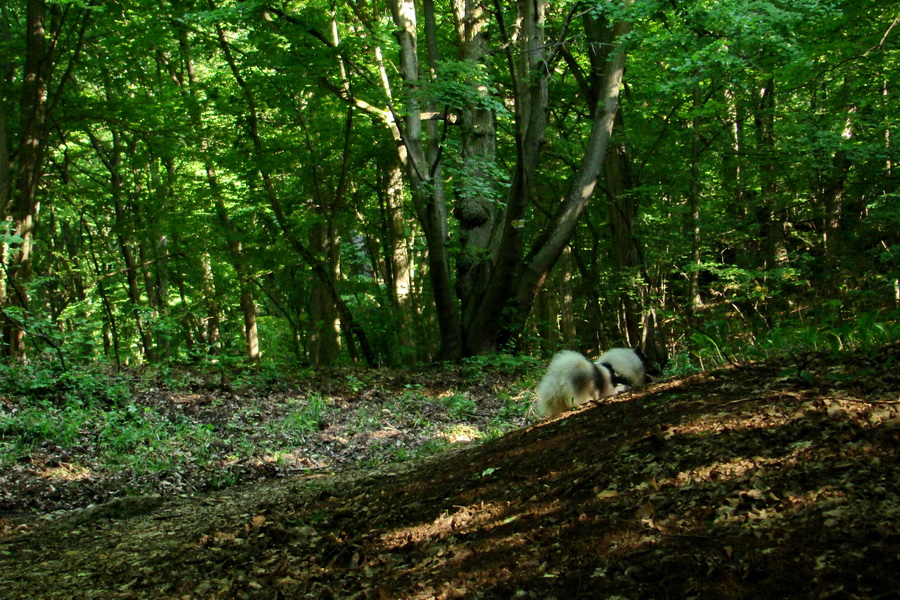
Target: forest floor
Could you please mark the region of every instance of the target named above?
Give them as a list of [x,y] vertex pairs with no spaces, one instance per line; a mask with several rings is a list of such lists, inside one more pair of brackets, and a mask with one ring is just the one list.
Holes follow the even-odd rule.
[[[426,426],[383,411],[379,429],[353,433],[340,423],[320,422],[305,456],[298,448],[273,463],[246,461],[236,484],[216,491],[191,485],[193,472],[163,475],[141,495],[116,496],[124,482],[93,477],[89,485],[39,482],[39,469],[67,469],[59,448],[42,448],[51,461],[34,455],[3,476],[5,517],[0,520],[0,598],[309,598],[316,599],[535,598],[900,598],[900,344],[877,352],[805,357],[788,362],[737,365],[682,379],[663,381],[540,423],[520,410],[516,430],[473,442],[462,441],[430,456],[391,463],[366,454],[371,447],[408,448]],[[434,405],[493,422],[489,415],[528,398],[498,400],[507,381],[467,381],[470,391]],[[233,406],[224,389],[173,393],[158,389],[141,401],[160,406],[167,402],[201,419]],[[354,403],[381,406],[409,389],[412,379],[384,374],[355,387],[334,414],[351,414]],[[430,385],[453,372],[429,371],[417,393],[424,398]],[[255,400],[260,419],[280,412],[259,398]],[[341,467],[341,452],[354,456],[355,468]]]

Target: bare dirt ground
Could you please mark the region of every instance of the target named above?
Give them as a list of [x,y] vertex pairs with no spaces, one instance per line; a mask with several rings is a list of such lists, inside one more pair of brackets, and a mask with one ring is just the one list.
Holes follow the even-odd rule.
[[877,353],[806,357],[785,363],[735,366],[681,380],[663,382],[544,422],[530,424],[496,439],[423,460],[359,470],[315,471],[186,496],[152,494],[114,499],[91,508],[54,514],[51,518],[8,523],[0,539],[0,598],[333,598],[338,599],[524,598],[900,598],[900,344]]

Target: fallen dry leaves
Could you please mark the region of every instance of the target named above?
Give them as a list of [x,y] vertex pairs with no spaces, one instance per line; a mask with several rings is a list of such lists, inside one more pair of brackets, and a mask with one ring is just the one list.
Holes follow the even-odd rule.
[[0,587],[7,598],[344,598],[889,598],[900,590],[900,411],[900,346],[891,346],[877,355],[847,354],[840,357],[804,357],[802,370],[793,363],[737,366],[655,386],[515,431],[495,440],[420,461],[368,470],[311,473],[138,506],[134,514],[117,512],[80,522],[65,514],[6,532],[0,543]]

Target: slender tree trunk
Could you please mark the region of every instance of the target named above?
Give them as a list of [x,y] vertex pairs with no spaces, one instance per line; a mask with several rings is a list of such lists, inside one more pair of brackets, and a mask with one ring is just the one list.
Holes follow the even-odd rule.
[[[111,146],[107,152],[102,143],[89,129],[88,134],[98,156],[105,166],[110,175],[110,191],[115,217],[115,237],[124,262],[127,285],[127,291],[132,313],[139,336],[143,353],[147,360],[153,360],[153,340],[143,321],[140,308],[142,304],[140,290],[138,283],[138,266],[129,232],[131,228],[124,202],[124,185],[121,170],[121,158],[123,150],[120,133],[111,131]],[[135,148],[128,148],[132,153]]]
[[[330,365],[337,359],[340,350],[339,335],[339,321],[335,306],[326,286],[317,281],[311,291],[309,312],[310,322],[309,357],[314,365]],[[323,263],[329,271],[330,277],[337,281],[338,275],[337,245],[336,240],[337,234],[330,220],[313,226],[309,234],[309,248],[318,255],[326,257]]]
[[[606,191],[609,196],[608,211],[611,242],[610,262],[616,272],[615,279],[621,282],[622,287],[618,292],[618,302],[622,316],[624,338],[630,346],[638,345],[641,340],[640,330],[642,315],[642,308],[638,299],[645,295],[646,282],[639,282],[639,273],[641,262],[633,232],[634,222],[637,216],[637,209],[632,192],[634,185],[631,168],[631,159],[624,143],[616,144],[607,154],[604,166],[604,178]],[[618,126],[622,128],[621,119]]]
[[702,121],[699,113],[702,103],[699,83],[695,81],[692,88],[693,104],[695,115],[691,124],[691,147],[690,186],[688,199],[689,209],[689,233],[691,260],[691,266],[689,277],[688,309],[692,317],[702,306],[703,302],[700,294],[699,283],[701,263],[701,244],[702,240],[700,214],[700,170],[701,148],[701,129]]
[[[184,347],[189,355],[193,355],[198,340],[204,336],[198,335],[199,327],[198,320],[191,309],[192,307],[187,288],[184,270],[177,267],[170,270],[172,285],[177,289],[178,297],[180,302],[179,319]],[[174,233],[172,237],[172,246],[175,255],[184,255],[180,248],[181,244],[178,234]]]
[[576,325],[576,314],[577,300],[573,284],[574,270],[574,261],[571,247],[567,247],[562,254],[557,270],[559,274],[559,312],[560,318],[559,329],[562,339],[573,339],[579,335]]
[[[101,277],[96,284],[99,297],[100,296],[104,314],[104,352],[108,354],[109,349],[112,349],[117,368],[121,368],[120,337],[115,311],[104,281]],[[94,238],[90,226],[82,216],[81,223],[81,228],[88,241],[89,248],[88,253],[91,258],[95,272],[99,274],[104,272],[95,247]]]
[[[884,170],[884,176],[885,180],[884,189],[884,193],[891,194],[895,192],[897,186],[896,182],[895,163],[894,157],[893,130],[891,129],[890,122],[886,120],[884,131],[886,158]],[[885,106],[889,106],[891,101],[891,96],[892,90],[886,78],[883,83],[883,99]],[[885,114],[889,113],[886,109]]]
[[773,78],[768,78],[759,91],[755,122],[759,152],[763,155],[762,168],[762,226],[764,242],[763,265],[767,271],[783,265],[787,260],[787,252],[784,244],[785,214],[777,195],[778,191],[776,165],[778,159],[776,155],[774,126],[775,122],[775,83]]
[[265,193],[278,224],[287,240],[298,254],[311,268],[315,277],[324,284],[339,313],[342,322],[346,328],[346,338],[350,354],[354,355],[357,339],[368,366],[375,366],[376,361],[365,332],[355,319],[337,289],[337,283],[329,274],[328,270],[301,241],[294,231],[283,208],[270,173],[263,160],[263,146],[259,131],[259,124],[255,99],[252,91],[241,74],[221,26],[216,26],[218,41],[235,80],[242,92],[247,103],[247,119],[249,132],[257,162],[257,170],[262,180]]
[[[197,142],[202,158],[207,181],[213,201],[218,222],[226,237],[230,259],[238,280],[239,303],[243,320],[243,334],[247,359],[253,364],[261,359],[257,321],[257,307],[241,242],[241,235],[234,226],[223,199],[223,192],[219,183],[216,167],[204,132],[204,126],[199,104],[196,98],[196,89],[199,83],[186,31],[179,29],[179,41],[184,57],[188,77],[186,91],[189,98],[189,114],[198,137]],[[210,338],[216,340],[209,347],[214,349],[219,343],[219,331],[218,306],[210,312]]]
[[211,259],[208,252],[202,252],[201,263],[203,282],[203,297],[206,303],[205,340],[211,354],[216,355],[221,351],[221,316],[222,310],[217,298],[215,282]]
[[[166,321],[170,316],[169,295],[170,285],[169,264],[170,256],[168,231],[170,226],[167,218],[163,217],[164,227],[157,226],[152,239],[154,259],[152,270],[152,276],[155,300],[160,319]],[[156,185],[155,194],[158,200],[155,214],[164,216],[169,214],[173,199],[174,169],[171,159],[163,157],[157,157],[152,163],[152,178]],[[156,344],[160,359],[168,359],[171,355],[171,347],[172,341],[169,326],[157,327]]]
[[[724,97],[728,118],[730,152],[724,155],[722,161],[724,182],[730,193],[731,201],[726,205],[726,209],[731,218],[739,224],[747,222],[750,213],[751,195],[748,188],[744,155],[745,150],[746,110],[737,93],[734,89],[729,88],[724,91]],[[753,247],[739,242],[730,249],[733,254],[732,261],[741,268],[749,269],[757,267],[753,254]]]
[[458,358],[462,347],[462,339],[457,310],[454,298],[447,244],[448,240],[446,204],[442,185],[436,185],[436,173],[440,163],[428,161],[423,136],[420,96],[420,86],[415,4],[413,0],[389,0],[400,51],[399,70],[405,87],[406,115],[402,121],[397,114],[392,114],[401,163],[405,166],[416,213],[425,235],[430,267],[428,271],[437,314],[441,343],[437,359]]
[[[822,246],[828,263],[832,264],[841,251],[837,238],[840,230],[844,211],[845,187],[852,163],[845,149],[838,149],[833,155],[831,164],[824,174],[820,193],[823,213]],[[842,135],[842,139],[849,140],[853,134],[851,122],[851,118],[856,108],[851,108]]]

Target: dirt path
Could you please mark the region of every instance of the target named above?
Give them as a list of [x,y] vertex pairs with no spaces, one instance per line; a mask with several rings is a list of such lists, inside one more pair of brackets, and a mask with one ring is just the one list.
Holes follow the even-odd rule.
[[871,358],[861,355],[812,360],[804,365],[751,365],[665,383],[510,433],[496,440],[442,456],[374,472],[346,471],[265,481],[191,498],[136,497],[22,526],[0,538],[0,598],[560,598],[896,598],[900,585],[900,411],[900,345]]

